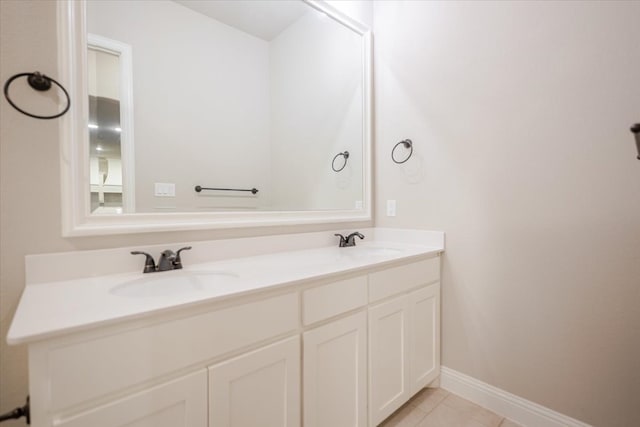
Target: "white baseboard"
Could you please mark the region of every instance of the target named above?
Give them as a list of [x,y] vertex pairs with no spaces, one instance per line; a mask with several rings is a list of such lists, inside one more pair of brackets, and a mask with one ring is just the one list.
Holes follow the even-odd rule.
[[592,427],[587,424],[520,397],[463,374],[459,372],[443,366],[441,368],[440,387],[471,401],[525,427]]

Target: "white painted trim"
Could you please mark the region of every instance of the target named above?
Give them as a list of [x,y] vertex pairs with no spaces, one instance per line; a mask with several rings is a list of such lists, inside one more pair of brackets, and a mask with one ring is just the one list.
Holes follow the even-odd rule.
[[441,367],[440,387],[501,415],[525,427],[591,427],[590,425],[508,392],[446,367]]
[[87,46],[106,51],[119,57],[120,117],[120,125],[121,129],[120,138],[123,192],[123,213],[135,213],[135,160],[134,137],[133,88],[132,47],[125,43],[94,34],[87,34]]
[[67,85],[71,98],[70,112],[62,117],[60,124],[61,187],[62,211],[62,237],[206,229],[262,227],[267,226],[368,222],[372,221],[372,206],[373,202],[371,153],[372,147],[372,70],[371,35],[367,27],[348,17],[322,1],[307,1],[310,5],[363,36],[363,61],[365,65],[363,83],[364,103],[363,166],[363,209],[265,212],[229,212],[167,213],[90,215],[90,202],[88,136],[88,106],[86,68],[86,0],[58,0],[58,34],[59,60],[58,65],[61,82]]
[[369,28],[365,25],[357,21],[343,13],[323,0],[301,0],[321,12],[327,14],[331,18],[357,33],[364,36],[370,32]]
[[88,99],[80,95],[88,93],[86,78],[82,78],[82,71],[86,62],[86,47],[85,3],[71,0],[59,0],[57,4],[57,13],[58,71],[62,84],[67,86],[72,105],[68,112],[60,118],[59,134],[61,171],[60,171],[62,235],[67,236],[73,235],[76,228],[83,220],[90,210],[90,193],[88,139]]

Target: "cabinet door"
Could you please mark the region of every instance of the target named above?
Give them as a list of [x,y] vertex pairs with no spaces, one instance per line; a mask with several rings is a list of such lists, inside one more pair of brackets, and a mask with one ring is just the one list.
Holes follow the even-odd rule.
[[207,373],[203,370],[160,385],[150,388],[83,413],[56,421],[54,425],[62,427],[159,427],[207,427]]
[[404,295],[369,308],[370,372],[370,424],[376,425],[386,418],[410,398],[408,355],[409,342],[408,319],[408,297]]
[[367,320],[365,311],[306,332],[303,337],[304,352],[303,367],[304,400],[303,409],[304,427],[366,427],[367,394],[366,389],[366,332]]
[[297,336],[273,344],[218,364],[209,368],[209,427],[246,427],[250,426],[273,427],[291,427],[300,426],[300,340]]
[[410,387],[411,395],[415,394],[439,375],[440,337],[440,284],[436,284],[420,289],[409,294],[409,328],[410,338],[409,343]]

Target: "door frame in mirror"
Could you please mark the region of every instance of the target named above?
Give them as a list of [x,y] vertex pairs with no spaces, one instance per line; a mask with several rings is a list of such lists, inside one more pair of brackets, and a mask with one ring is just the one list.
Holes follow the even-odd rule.
[[90,215],[90,204],[88,124],[88,91],[86,73],[87,55],[86,6],[85,1],[69,0],[58,0],[58,69],[61,82],[66,84],[71,97],[71,107],[68,113],[61,117],[59,132],[61,176],[62,237],[206,229],[261,227],[266,226],[360,222],[372,220],[372,53],[371,32],[367,27],[347,16],[323,1],[303,0],[309,5],[351,29],[363,37],[363,209],[349,210],[284,211],[238,212],[133,213]]
[[121,42],[97,35],[88,33],[87,38],[87,47],[103,51],[118,56],[119,62],[118,66],[120,113],[120,142],[122,170],[122,210],[126,213],[135,213],[135,164],[133,106],[133,92],[132,53],[131,46]]

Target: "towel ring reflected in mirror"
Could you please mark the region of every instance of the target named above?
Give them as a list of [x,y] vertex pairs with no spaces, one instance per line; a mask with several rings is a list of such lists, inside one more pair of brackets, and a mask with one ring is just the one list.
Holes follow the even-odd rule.
[[[339,152],[336,156],[335,155],[332,161],[332,170],[337,173],[341,171],[346,167],[348,158],[349,158],[349,151]],[[339,168],[336,168],[335,164],[336,160],[340,156],[344,157],[344,161],[343,165]]]
[[[413,143],[410,139],[406,139],[399,142],[393,147],[391,155],[392,160],[397,164],[402,164],[409,160],[411,157],[413,153]],[[403,160],[397,160],[395,156],[395,153],[396,149],[402,144],[405,148],[410,150],[408,156]]]

